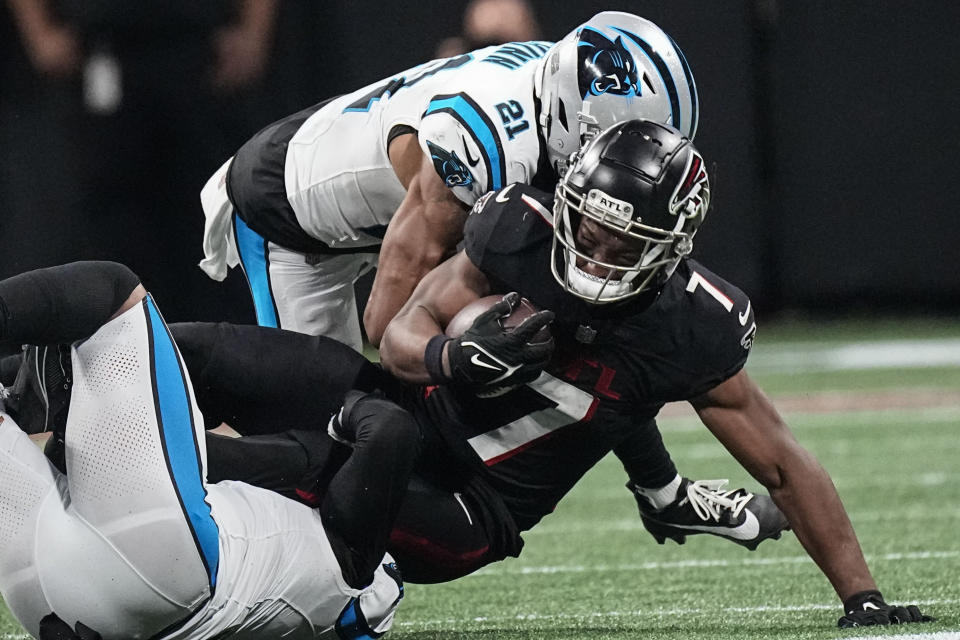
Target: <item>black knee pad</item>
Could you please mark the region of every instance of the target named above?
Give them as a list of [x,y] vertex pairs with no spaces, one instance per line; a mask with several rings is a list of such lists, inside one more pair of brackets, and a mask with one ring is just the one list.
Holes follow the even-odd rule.
[[345,397],[342,413],[340,415],[340,427],[347,438],[355,442],[362,440],[369,442],[388,440],[393,448],[406,448],[418,446],[420,438],[419,429],[415,420],[410,413],[378,392],[349,391]]

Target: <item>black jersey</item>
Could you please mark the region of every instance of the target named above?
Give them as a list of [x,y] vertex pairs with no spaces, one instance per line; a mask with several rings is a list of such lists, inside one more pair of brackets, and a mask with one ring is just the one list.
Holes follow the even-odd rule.
[[703,393],[737,373],[745,364],[756,328],[750,304],[744,293],[693,260],[683,259],[655,300],[639,298],[612,305],[591,305],[563,291],[551,273],[552,195],[526,185],[515,184],[478,202],[466,222],[463,250],[499,292],[517,291],[542,308],[557,313],[552,329],[556,343],[556,353],[538,380],[497,398],[482,399],[445,387],[434,389],[421,405],[452,447],[477,458],[489,483],[499,493],[521,529],[528,529],[551,511],[582,475],[642,424],[647,423],[666,402],[690,399]]

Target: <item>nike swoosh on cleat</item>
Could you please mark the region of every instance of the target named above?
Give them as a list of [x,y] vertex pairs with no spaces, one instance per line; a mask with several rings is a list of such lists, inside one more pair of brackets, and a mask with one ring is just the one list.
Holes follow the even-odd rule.
[[495,201],[499,203],[506,203],[509,199],[509,193],[515,185],[514,183],[508,186],[500,191],[495,197]]
[[758,535],[760,528],[759,522],[754,514],[750,511],[746,509],[744,522],[735,527],[726,527],[719,525],[715,526],[701,525],[683,525],[671,523],[665,523],[667,526],[679,529],[691,530],[712,533],[735,539],[744,541],[751,540]]

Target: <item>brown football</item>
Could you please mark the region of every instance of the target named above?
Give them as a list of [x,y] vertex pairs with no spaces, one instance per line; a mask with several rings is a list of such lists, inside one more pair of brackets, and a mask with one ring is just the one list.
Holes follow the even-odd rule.
[[[447,325],[445,332],[447,336],[455,338],[463,334],[473,323],[478,316],[503,299],[503,295],[491,295],[479,299],[467,305],[458,312]],[[515,327],[540,310],[532,302],[525,298],[521,298],[520,302],[511,314],[505,318],[501,319],[501,326],[506,329]],[[548,325],[538,331],[529,342],[533,344],[550,341],[551,335]]]

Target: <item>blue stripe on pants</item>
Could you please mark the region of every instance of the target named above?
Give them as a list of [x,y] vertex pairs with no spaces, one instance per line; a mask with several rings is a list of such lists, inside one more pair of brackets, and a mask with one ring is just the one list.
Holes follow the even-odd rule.
[[180,362],[175,344],[151,297],[145,299],[150,339],[154,393],[161,438],[171,478],[208,574],[211,588],[215,588],[219,559],[218,526],[212,517],[210,507],[207,503],[200,452],[196,439],[196,431],[187,380]]
[[247,225],[238,215],[234,214],[234,232],[239,256],[253,300],[258,324],[263,326],[279,328],[279,319],[270,284],[267,242],[264,238],[251,229]]

